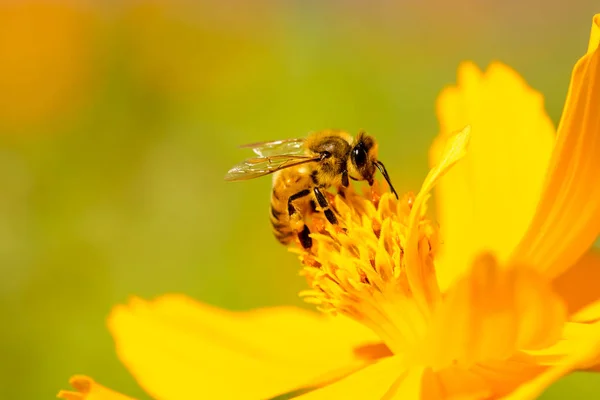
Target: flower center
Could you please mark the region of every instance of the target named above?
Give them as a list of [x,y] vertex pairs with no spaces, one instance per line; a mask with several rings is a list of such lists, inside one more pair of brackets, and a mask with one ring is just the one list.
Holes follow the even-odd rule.
[[[390,193],[381,194],[377,186],[373,186],[371,195],[361,195],[349,189],[344,196],[330,194],[330,204],[338,216],[339,225],[330,225],[318,213],[309,224],[313,235],[313,248],[299,251],[304,266],[302,271],[311,288],[301,293],[307,302],[315,304],[321,311],[333,314],[339,313],[355,319],[376,332],[394,353],[401,353],[409,357],[417,349],[427,333],[431,314],[440,297],[433,262],[438,243],[437,227],[423,215],[417,215],[416,224],[410,224],[411,211],[415,196],[410,192],[398,200]],[[408,257],[406,250],[410,245],[416,245],[416,257]],[[409,229],[417,229],[417,243],[411,242]]]

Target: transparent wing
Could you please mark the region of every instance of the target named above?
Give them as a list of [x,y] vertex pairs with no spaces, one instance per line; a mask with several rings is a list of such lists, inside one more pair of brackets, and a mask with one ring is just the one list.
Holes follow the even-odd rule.
[[318,158],[302,155],[275,155],[267,157],[260,157],[248,159],[236,165],[229,170],[225,177],[225,180],[230,181],[235,181],[251,179],[270,174],[283,169],[311,162],[315,162],[319,160]]
[[256,155],[260,157],[268,157],[276,155],[300,155],[305,153],[304,144],[306,139],[302,138],[297,138],[293,139],[288,139],[273,141],[253,143],[240,146],[242,148],[251,148]]

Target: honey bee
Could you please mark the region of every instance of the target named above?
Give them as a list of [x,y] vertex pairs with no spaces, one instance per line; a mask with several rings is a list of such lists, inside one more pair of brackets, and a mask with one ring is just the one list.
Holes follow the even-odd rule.
[[398,197],[383,163],[377,159],[378,145],[373,137],[361,131],[354,139],[348,132],[333,130],[311,133],[308,137],[250,144],[240,147],[251,148],[257,157],[247,159],[231,168],[225,176],[225,180],[232,181],[251,179],[274,173],[271,198],[270,217],[276,239],[286,246],[297,236],[303,248],[309,249],[313,246],[310,231],[305,222],[305,217],[317,211],[317,204],[331,224],[338,224],[336,216],[329,206],[324,192],[333,186],[343,195],[344,189],[349,186],[349,180],[366,181],[373,186],[375,170],[379,170],[387,182],[393,194]]

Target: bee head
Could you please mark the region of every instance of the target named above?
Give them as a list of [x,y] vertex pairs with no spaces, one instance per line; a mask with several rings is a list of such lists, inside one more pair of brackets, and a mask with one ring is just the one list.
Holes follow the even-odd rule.
[[398,197],[396,192],[392,185],[388,174],[382,162],[377,159],[378,147],[375,139],[361,131],[357,136],[352,147],[349,160],[348,171],[351,178],[357,180],[365,180],[373,186],[375,170],[379,169],[389,185],[392,192]]
[[372,137],[367,135],[363,132],[360,132],[354,141],[350,154],[348,169],[349,174],[352,179],[359,180],[366,180],[371,186],[373,183],[374,175],[376,170],[377,154],[377,143]]

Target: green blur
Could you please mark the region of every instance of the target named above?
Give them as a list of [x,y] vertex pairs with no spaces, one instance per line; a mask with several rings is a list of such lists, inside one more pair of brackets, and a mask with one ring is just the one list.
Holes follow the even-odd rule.
[[[4,46],[2,50],[20,52],[19,46],[44,46],[43,36],[53,30],[53,21],[73,23],[82,36],[66,34],[56,46],[66,54],[36,52],[24,56],[24,74],[45,74],[55,86],[47,88],[43,78],[30,94],[0,94],[3,104],[18,111],[0,118],[0,313],[0,399],[52,399],[74,373],[86,374],[109,387],[132,396],[147,398],[118,360],[104,320],[113,305],[125,302],[130,294],[150,298],[164,293],[181,292],[208,303],[232,309],[244,309],[281,304],[304,306],[296,295],[303,287],[296,258],[273,240],[268,219],[269,178],[239,183],[224,183],[223,176],[229,167],[249,155],[235,146],[250,142],[303,136],[314,129],[341,128],[353,133],[363,128],[378,138],[381,156],[399,192],[417,189],[427,170],[427,150],[437,131],[434,104],[440,89],[454,82],[458,62],[471,59],[484,68],[492,59],[508,63],[545,95],[547,109],[554,121],[558,121],[573,64],[586,48],[594,1],[581,1],[566,11],[550,3],[544,11],[516,2],[485,6],[462,0],[453,8],[438,0],[427,7],[411,3],[393,7],[384,2],[314,2],[274,1],[209,3],[187,6],[145,1],[109,6],[63,6],[53,9],[46,27],[31,29],[33,40],[14,40],[14,49]],[[599,397],[600,377],[581,373],[559,381],[543,399]],[[31,108],[41,92],[50,100],[67,92],[68,97],[46,112]],[[45,69],[45,57],[64,57],[81,75],[73,80],[70,68]],[[49,9],[33,6],[21,12],[46,15]],[[71,54],[69,46],[82,51]]]

